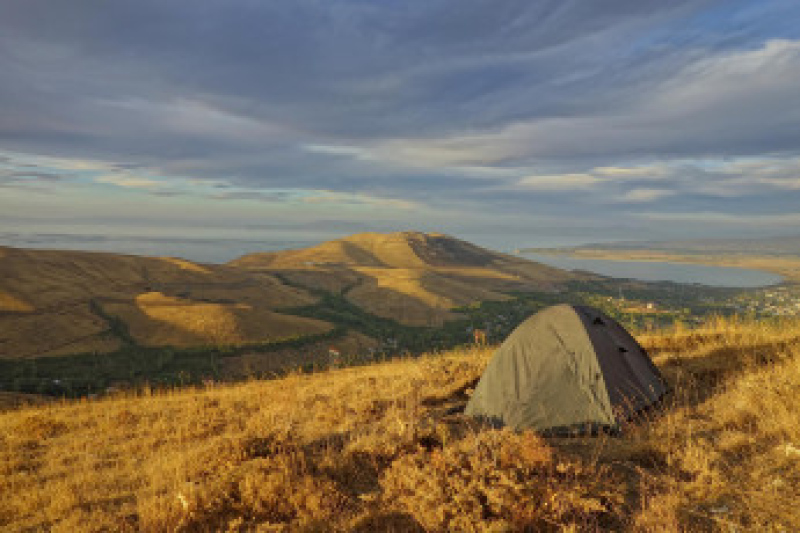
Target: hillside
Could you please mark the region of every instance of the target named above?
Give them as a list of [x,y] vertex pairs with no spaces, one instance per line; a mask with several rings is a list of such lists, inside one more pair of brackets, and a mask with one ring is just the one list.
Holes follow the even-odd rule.
[[699,330],[663,332],[640,337],[675,391],[662,408],[625,427],[621,437],[558,439],[478,427],[447,409],[462,403],[491,355],[491,349],[469,350],[275,380],[168,392],[145,391],[139,395],[25,408],[0,414],[0,529],[7,531],[424,531],[682,531],[792,531],[800,524],[800,412],[795,406],[800,387],[800,323],[715,322]]
[[110,353],[131,345],[151,347],[235,346],[330,333],[335,325],[323,319],[298,315],[294,310],[319,304],[321,292],[340,294],[365,313],[414,326],[436,326],[458,317],[451,309],[478,301],[505,300],[508,291],[534,288],[549,290],[576,276],[556,269],[489,251],[451,237],[413,233],[356,235],[303,250],[248,255],[226,265],[200,264],[177,258],[143,257],[93,252],[29,250],[0,247],[0,358],[27,358],[82,353]]
[[511,291],[556,290],[566,281],[589,278],[509,255],[494,252],[446,235],[415,232],[402,232],[389,234],[369,233],[359,234],[300,250],[250,254],[233,261],[228,265],[252,272],[263,272],[276,275],[294,285],[340,292],[347,300],[375,315],[396,320],[405,325],[437,325],[456,317],[450,310],[476,301],[505,300]]
[[[410,232],[391,234],[360,234],[307,249],[246,256],[227,265],[200,264],[172,257],[143,257],[106,253],[0,248],[0,390],[61,396],[81,396],[144,383],[175,384],[196,383],[210,379],[238,379],[336,363],[333,352],[354,359],[446,348],[467,342],[470,329],[492,326],[492,335],[501,336],[533,310],[547,304],[567,282],[589,278],[486,250],[451,237]],[[490,304],[504,301],[502,312]],[[527,291],[525,299],[511,291]]]
[[268,274],[250,273],[224,266],[197,264],[183,259],[142,257],[103,253],[31,250],[0,247],[0,358],[25,358],[86,352],[107,353],[132,343],[144,346],[166,345],[177,346],[233,344],[259,342],[298,335],[318,334],[330,330],[333,326],[322,321],[279,313],[280,309],[311,304],[317,299],[303,290],[288,286]]

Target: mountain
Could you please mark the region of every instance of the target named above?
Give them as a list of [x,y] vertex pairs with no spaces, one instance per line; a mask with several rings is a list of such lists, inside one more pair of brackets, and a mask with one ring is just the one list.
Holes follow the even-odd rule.
[[488,250],[456,238],[436,233],[401,232],[388,234],[365,233],[331,241],[307,249],[248,254],[228,264],[247,271],[273,274],[293,285],[338,292],[349,301],[378,316],[393,319],[408,325],[437,325],[456,317],[452,308],[480,301],[507,299],[510,291],[541,290],[557,290],[564,282],[586,276],[554,268],[517,257]]
[[470,267],[481,267],[489,265],[504,256],[464,241],[438,233],[401,232],[388,234],[378,233],[364,233],[326,242],[307,249],[249,254],[230,263],[236,266],[251,266],[292,267],[314,265],[397,268]]

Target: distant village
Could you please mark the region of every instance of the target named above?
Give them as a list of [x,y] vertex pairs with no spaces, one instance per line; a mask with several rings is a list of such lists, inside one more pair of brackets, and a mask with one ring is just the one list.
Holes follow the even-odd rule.
[[[698,294],[693,298],[677,299],[671,298],[666,302],[654,295],[652,301],[627,299],[623,297],[607,297],[607,303],[623,313],[647,315],[674,315],[677,319],[680,314],[686,322],[701,322],[706,314],[730,314],[751,315],[757,317],[783,317],[800,316],[800,285],[787,284],[757,289],[742,289],[732,294]],[[698,304],[705,308],[706,313],[698,313],[696,309],[690,310],[683,306],[697,307]]]
[[800,316],[800,285],[781,285],[747,292],[739,297],[736,302],[736,307],[738,311],[759,316]]

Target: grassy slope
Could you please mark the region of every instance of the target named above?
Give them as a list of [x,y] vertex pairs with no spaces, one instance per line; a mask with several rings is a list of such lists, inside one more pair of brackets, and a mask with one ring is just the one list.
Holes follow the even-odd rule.
[[416,232],[401,232],[388,234],[368,233],[355,235],[331,241],[306,249],[246,255],[228,264],[246,271],[272,273],[299,285],[342,293],[348,301],[375,315],[396,320],[402,324],[413,326],[439,325],[456,317],[452,309],[477,301],[507,300],[509,291],[546,290],[565,285],[566,281],[589,278],[523,259],[491,251],[445,235]]
[[[268,274],[252,273],[217,265],[202,265],[179,259],[130,256],[118,254],[67,251],[29,250],[0,247],[0,358],[26,358],[84,353],[108,353],[116,351],[133,341],[141,345],[207,345],[259,343],[297,335],[313,335],[329,330],[334,326],[319,321],[278,313],[279,309],[311,304],[316,300],[301,289],[287,286]],[[132,337],[121,336],[113,321],[120,319],[124,322]]]
[[541,439],[533,435],[477,428],[445,409],[464,400],[464,391],[479,376],[492,350],[469,350],[270,381],[28,408],[0,414],[0,529],[11,531],[50,529],[57,531],[122,530],[266,530],[445,531],[547,529],[682,530],[793,530],[800,522],[800,412],[795,405],[800,389],[800,324],[745,324],[721,322],[695,332],[673,332],[641,338],[675,389],[665,408],[628,427],[622,438]]

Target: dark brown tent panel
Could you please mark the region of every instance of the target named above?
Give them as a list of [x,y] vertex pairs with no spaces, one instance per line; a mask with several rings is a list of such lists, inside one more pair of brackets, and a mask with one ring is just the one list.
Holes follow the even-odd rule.
[[659,400],[666,391],[665,382],[645,351],[621,325],[597,309],[583,306],[557,305],[543,310],[529,318],[513,331],[496,352],[480,380],[464,413],[517,429],[530,429],[549,432],[585,431],[600,428],[617,428],[618,424]]

